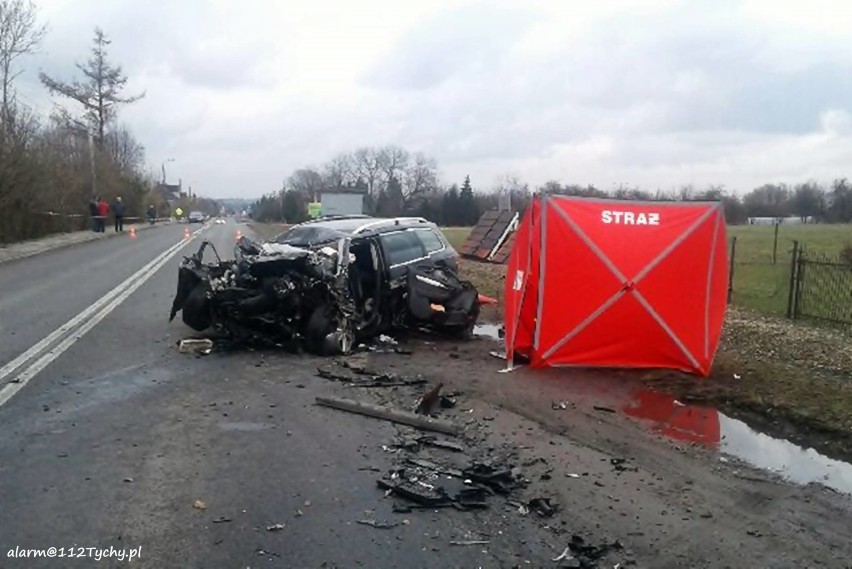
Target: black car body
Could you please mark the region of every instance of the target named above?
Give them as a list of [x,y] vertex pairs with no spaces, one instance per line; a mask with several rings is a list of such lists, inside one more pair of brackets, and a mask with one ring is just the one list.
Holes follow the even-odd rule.
[[470,335],[479,313],[478,294],[472,284],[457,277],[457,254],[435,224],[419,218],[375,219],[363,215],[322,219],[294,226],[266,244],[259,244],[244,238],[237,243],[234,263],[203,264],[202,258],[204,247],[182,264],[172,317],[182,309],[184,322],[199,331],[212,326],[231,340],[279,345],[302,344],[311,352],[347,352],[357,342],[400,328],[419,328],[463,336]]

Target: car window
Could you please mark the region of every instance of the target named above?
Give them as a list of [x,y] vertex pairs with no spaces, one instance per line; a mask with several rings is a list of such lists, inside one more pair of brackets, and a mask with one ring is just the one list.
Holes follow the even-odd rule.
[[393,233],[384,234],[379,237],[384,253],[387,258],[390,266],[408,262],[426,256],[425,250],[423,244],[414,232],[410,231],[402,231]]
[[432,253],[443,249],[445,246],[443,242],[440,238],[433,230],[429,229],[427,230],[419,230],[415,232],[422,243],[427,253]]

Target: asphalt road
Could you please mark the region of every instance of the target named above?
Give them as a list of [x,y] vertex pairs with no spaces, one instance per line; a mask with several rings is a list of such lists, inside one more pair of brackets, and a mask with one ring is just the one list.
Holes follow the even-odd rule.
[[[180,256],[194,250],[203,238],[211,240],[223,254],[231,252],[236,232],[250,230],[231,221],[226,225],[207,225],[199,236],[185,240],[185,226],[172,226],[71,248],[0,266],[0,364],[5,366],[105,296],[162,253],[185,242],[172,258],[84,334],[69,332],[72,342],[62,354],[50,354],[51,346],[0,380],[0,389],[19,388],[0,409],[0,567],[123,567],[117,559],[9,559],[8,550],[60,548],[94,554],[89,548],[124,550],[142,547],[136,567],[455,567],[502,566],[499,556],[514,555],[522,562],[528,549],[523,531],[493,548],[448,546],[450,539],[466,539],[491,523],[487,514],[462,513],[423,514],[391,532],[356,523],[358,519],[390,517],[390,504],[375,487],[376,469],[388,466],[375,451],[394,434],[391,425],[314,407],[316,360],[295,357],[285,373],[265,371],[264,354],[248,353],[198,358],[177,353],[175,342],[193,332],[178,321],[167,323]],[[25,372],[44,353],[58,356],[33,375]],[[266,527],[281,523],[285,529],[271,533]],[[206,509],[193,507],[199,499]]]

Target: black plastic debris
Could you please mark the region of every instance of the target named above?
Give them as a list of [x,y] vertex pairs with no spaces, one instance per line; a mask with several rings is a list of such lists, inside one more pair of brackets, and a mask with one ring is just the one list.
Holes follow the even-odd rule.
[[475,463],[469,467],[463,470],[463,475],[472,480],[488,487],[495,492],[501,494],[508,494],[514,490],[523,486],[525,482],[518,469],[514,469],[510,467],[502,466],[496,467],[490,464],[482,463]]
[[427,415],[431,414],[432,409],[439,400],[440,396],[440,392],[443,387],[443,383],[439,383],[423,395],[414,411],[419,414]]
[[460,477],[464,476],[464,473],[460,470],[450,467],[446,467],[430,461],[421,459],[407,458],[406,462],[411,465],[415,466],[441,474],[444,474],[449,476]]
[[638,472],[638,467],[632,467],[627,465],[627,459],[621,458],[610,458],[610,463],[614,466],[613,470],[619,473],[626,472]]
[[440,395],[440,404],[441,408],[445,408],[446,409],[455,407],[458,401],[453,397],[448,396],[444,395]]
[[418,438],[417,441],[422,444],[455,452],[464,452],[465,448],[463,444],[453,441],[428,436]]
[[[430,508],[452,507],[452,500],[441,489],[433,487],[419,486],[414,483],[403,480],[396,480],[378,479],[377,484],[380,488],[385,490],[396,496],[415,503],[416,504]],[[397,511],[409,511],[407,510],[394,510]]]
[[409,457],[404,460],[404,465],[390,470],[386,476],[377,481],[378,486],[391,495],[402,499],[407,503],[394,505],[394,512],[407,512],[413,509],[451,507],[462,510],[482,509],[488,507],[488,499],[496,494],[506,494],[523,485],[519,470],[477,463],[468,468],[462,469],[423,459]]
[[407,377],[389,373],[379,373],[360,367],[353,367],[344,363],[340,365],[325,365],[317,367],[317,375],[322,378],[349,384],[355,387],[380,387],[413,386],[426,384],[427,380],[420,377]]
[[616,410],[609,407],[601,406],[593,406],[593,409],[597,411],[611,413],[616,413]]
[[533,511],[541,517],[546,518],[552,517],[559,509],[559,503],[552,499],[547,497],[538,497],[530,500],[527,505],[531,511]]
[[[563,562],[562,567],[577,567],[581,569],[593,569],[599,567],[599,561],[613,551],[619,551],[623,549],[621,542],[617,540],[596,545],[586,543],[583,537],[574,534],[565,551],[560,555],[558,559]],[[566,566],[565,561],[574,562]],[[570,555],[567,553],[570,549]]]

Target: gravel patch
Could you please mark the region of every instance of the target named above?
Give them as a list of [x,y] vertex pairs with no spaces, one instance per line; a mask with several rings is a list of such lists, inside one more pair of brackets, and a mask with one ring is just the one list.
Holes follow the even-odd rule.
[[739,354],[753,361],[773,363],[810,369],[825,377],[852,380],[852,331],[819,326],[802,321],[796,321],[768,316],[733,307],[728,312],[723,333],[722,350]]

